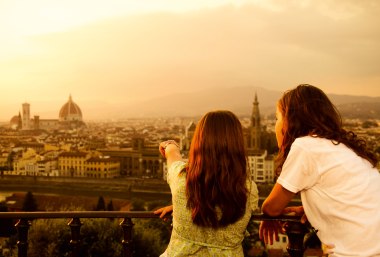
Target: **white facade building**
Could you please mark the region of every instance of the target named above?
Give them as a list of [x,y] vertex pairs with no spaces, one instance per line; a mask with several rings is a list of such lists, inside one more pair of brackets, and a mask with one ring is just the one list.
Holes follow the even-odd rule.
[[251,174],[251,179],[257,183],[272,183],[274,180],[274,160],[272,156],[268,156],[266,150],[265,150],[261,153],[263,154],[251,155],[247,156],[247,164]]

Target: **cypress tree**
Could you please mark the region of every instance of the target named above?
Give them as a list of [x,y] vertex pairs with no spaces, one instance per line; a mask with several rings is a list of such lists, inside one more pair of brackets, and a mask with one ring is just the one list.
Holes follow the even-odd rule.
[[113,204],[112,199],[111,199],[107,206],[107,211],[114,211],[114,207]]
[[95,211],[105,211],[106,209],[105,202],[103,196],[99,196],[97,205]]
[[[10,236],[15,234],[16,232],[16,230],[12,219],[0,219],[0,237],[10,237]],[[5,201],[1,201],[3,202],[0,202],[0,212],[8,212],[8,208]],[[2,256],[1,253],[0,251],[0,256]]]
[[38,210],[38,206],[36,201],[32,193],[33,192],[28,191],[26,195],[25,196],[22,207],[22,211],[31,212],[33,212]]

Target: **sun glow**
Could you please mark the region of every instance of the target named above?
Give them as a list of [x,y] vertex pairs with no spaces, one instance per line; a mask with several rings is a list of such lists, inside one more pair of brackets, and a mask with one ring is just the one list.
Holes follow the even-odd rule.
[[131,0],[113,0],[109,1],[91,0],[68,0],[64,1],[50,0],[36,0],[32,1],[10,0],[0,2],[0,11],[1,31],[3,35],[31,35],[62,31],[69,28],[82,25],[93,21],[117,16],[121,16],[161,11],[180,12],[192,10],[207,7],[213,7],[230,3],[238,6],[247,1],[245,0],[236,1],[224,0],[220,1],[214,0],[203,1],[199,0],[187,1],[165,0],[141,0],[137,1]]
[[281,91],[301,82],[313,83],[332,93],[343,93],[379,96],[379,61],[380,51],[379,20],[380,2],[350,1],[343,3],[338,0],[325,1],[229,0],[37,0],[30,1],[17,0],[0,0],[0,119],[8,119],[10,108],[16,113],[21,102],[28,101],[37,109],[37,101],[53,102],[62,101],[62,95],[74,94],[77,99],[89,102],[88,107],[100,102],[119,104],[143,101],[176,93],[192,92],[206,88],[221,87],[257,86]]

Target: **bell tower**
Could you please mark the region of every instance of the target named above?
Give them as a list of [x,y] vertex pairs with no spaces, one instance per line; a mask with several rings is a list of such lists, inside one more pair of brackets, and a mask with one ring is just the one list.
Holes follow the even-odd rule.
[[22,106],[22,130],[29,130],[30,128],[30,104],[28,103],[23,103]]
[[261,150],[261,127],[260,118],[259,103],[257,97],[257,93],[255,93],[255,97],[254,99],[252,112],[251,119],[251,123],[249,127],[249,135],[248,146],[248,150],[252,150],[256,151]]

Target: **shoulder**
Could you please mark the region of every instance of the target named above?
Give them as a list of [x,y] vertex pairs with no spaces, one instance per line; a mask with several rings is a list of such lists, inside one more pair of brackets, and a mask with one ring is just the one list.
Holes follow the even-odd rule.
[[169,168],[169,171],[176,171],[180,172],[182,169],[186,167],[186,162],[182,161],[176,161],[172,163]]
[[174,161],[168,168],[168,172],[167,179],[168,183],[169,183],[179,177],[180,173],[186,168],[187,163],[183,161]]
[[305,145],[320,144],[325,142],[326,141],[330,141],[326,139],[314,136],[305,136],[297,138],[296,138],[294,142],[292,143],[295,145],[301,145],[299,146]]
[[310,152],[320,149],[325,149],[327,148],[336,146],[331,140],[314,136],[306,136],[302,137],[296,138],[291,147],[292,148],[300,148],[303,150]]

